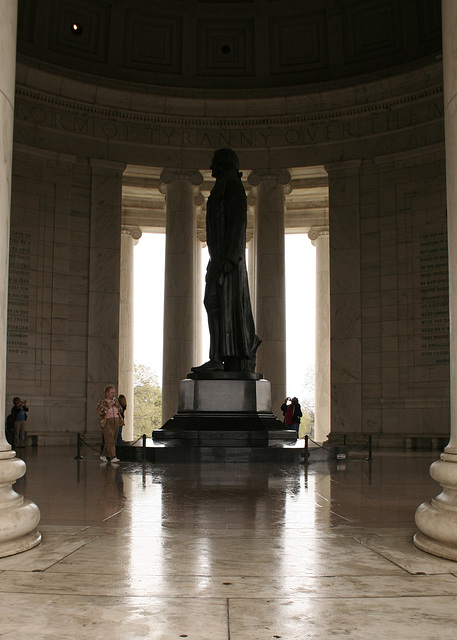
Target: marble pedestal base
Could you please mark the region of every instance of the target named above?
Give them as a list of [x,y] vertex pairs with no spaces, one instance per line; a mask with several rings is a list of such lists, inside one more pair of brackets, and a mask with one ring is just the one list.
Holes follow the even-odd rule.
[[414,544],[420,549],[434,555],[451,560],[457,561],[457,455],[442,454],[442,459],[433,463],[430,468],[430,476],[442,485],[444,491],[428,503],[422,503],[416,511],[415,520],[419,531],[414,537]]
[[38,507],[32,502],[24,498],[13,490],[12,486],[16,480],[24,475],[26,468],[25,462],[15,457],[15,451],[0,451],[0,557],[10,556],[30,549],[39,544],[41,540],[41,535],[36,528],[40,519],[40,513]]
[[211,374],[189,374],[188,378],[180,382],[178,413],[232,413],[264,413],[271,414],[271,389],[269,381],[262,379],[261,374],[219,372]]
[[297,438],[296,432],[285,428],[284,424],[271,412],[271,396],[270,383],[262,378],[261,374],[243,373],[216,372],[209,374],[189,374],[188,378],[180,382],[178,412],[159,429],[154,431],[152,435],[154,441],[174,446],[195,447],[267,447],[281,443],[294,443]]
[[[177,439],[164,442],[156,441],[144,448],[138,443],[134,446],[122,448],[118,447],[119,455],[122,461],[147,461],[157,464],[180,463],[235,463],[272,462],[288,464],[292,463],[297,464],[303,461],[303,447],[296,447],[294,440],[289,447],[285,442],[269,441],[267,446],[263,442],[262,446],[253,446],[237,444],[228,447],[223,444],[226,434],[220,434],[212,440],[212,432],[204,432],[192,433],[182,432],[182,434],[175,433]],[[231,432],[232,435],[243,435],[242,432]],[[200,441],[196,442],[195,438],[203,437]]]

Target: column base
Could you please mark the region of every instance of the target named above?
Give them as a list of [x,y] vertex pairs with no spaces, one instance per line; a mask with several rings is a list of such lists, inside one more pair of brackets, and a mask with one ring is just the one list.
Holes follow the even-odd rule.
[[457,465],[455,461],[450,462],[442,459],[433,463],[430,468],[430,476],[442,485],[444,491],[428,503],[424,503],[419,506],[415,515],[415,520],[419,531],[413,538],[414,544],[421,550],[436,556],[451,560],[457,561]]
[[[24,552],[33,548],[41,543],[41,533],[35,528],[34,530],[18,538],[17,538],[3,542],[0,541],[0,558],[9,556]],[[27,506],[31,506],[36,507],[36,505],[27,501]]]
[[37,546],[41,541],[41,535],[36,528],[40,519],[40,512],[37,506],[31,501],[16,493],[12,487],[16,480],[25,474],[26,466],[23,461],[15,457],[15,451],[0,451],[0,558],[23,552]]
[[441,558],[450,560],[457,561],[457,547],[438,542],[419,532],[413,537],[413,541],[416,547],[423,551]]

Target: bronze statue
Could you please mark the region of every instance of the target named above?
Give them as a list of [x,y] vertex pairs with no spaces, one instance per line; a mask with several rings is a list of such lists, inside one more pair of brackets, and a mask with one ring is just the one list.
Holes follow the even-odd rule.
[[261,341],[256,335],[250,300],[245,257],[247,214],[247,201],[239,170],[237,154],[232,149],[218,149],[214,154],[211,166],[212,176],[217,179],[207,201],[206,228],[206,238],[210,258],[207,268],[204,302],[208,317],[210,340],[210,360],[199,367],[193,367],[191,371],[244,371],[255,372],[255,359],[257,349]]

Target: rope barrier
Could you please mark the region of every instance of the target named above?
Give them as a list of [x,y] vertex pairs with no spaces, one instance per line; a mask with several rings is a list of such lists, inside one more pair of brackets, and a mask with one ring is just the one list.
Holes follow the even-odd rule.
[[[371,461],[373,460],[372,453],[372,438],[371,433],[364,444],[358,445],[350,444],[348,439],[346,435],[341,436],[335,440],[339,441],[343,440],[343,444],[351,451],[363,451],[368,449],[368,458],[365,460]],[[305,448],[304,455],[306,460],[310,457],[309,446],[309,441],[313,443],[316,447],[324,450],[330,453],[335,454],[337,450],[337,446],[330,448],[318,443],[312,439],[307,435],[305,435]]]
[[[350,445],[346,435],[338,437],[337,441],[342,439],[344,444],[349,450],[356,451],[362,451],[368,448],[368,456],[367,461],[372,461],[372,437],[370,434],[365,444],[359,445]],[[337,449],[337,446],[330,448],[320,444],[312,439],[307,435],[304,436],[305,442],[304,452],[305,462],[310,457],[309,442],[310,441],[318,448],[322,449],[330,453],[335,454]],[[77,436],[77,451],[74,459],[83,459],[81,452],[81,446],[84,445],[88,447],[97,453],[99,453],[99,449],[96,449],[95,446],[85,440],[78,431]],[[146,461],[146,443],[147,437],[145,433],[133,442],[126,445],[124,442],[124,446],[130,448],[136,445],[142,439],[142,460]]]
[[324,446],[316,442],[310,438],[308,439],[319,448],[323,449],[329,452],[333,453],[335,452],[335,448],[330,449],[330,448]]
[[[77,434],[77,451],[76,455],[74,459],[83,459],[83,456],[81,454],[81,448],[83,444],[98,454],[100,453],[100,444],[97,445],[89,443],[83,438],[79,432]],[[142,439],[142,443],[143,455],[142,453],[143,462],[146,458],[146,442],[147,436],[144,434],[138,438],[134,441],[127,444],[122,445],[130,448],[134,446]],[[98,445],[98,449],[94,448]]]

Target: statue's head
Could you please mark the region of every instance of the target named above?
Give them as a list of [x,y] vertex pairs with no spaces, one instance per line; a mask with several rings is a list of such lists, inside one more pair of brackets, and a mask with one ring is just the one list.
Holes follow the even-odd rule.
[[215,150],[213,157],[211,166],[212,176],[215,177],[225,170],[232,169],[238,172],[239,170],[239,163],[237,155],[232,149],[226,148]]

